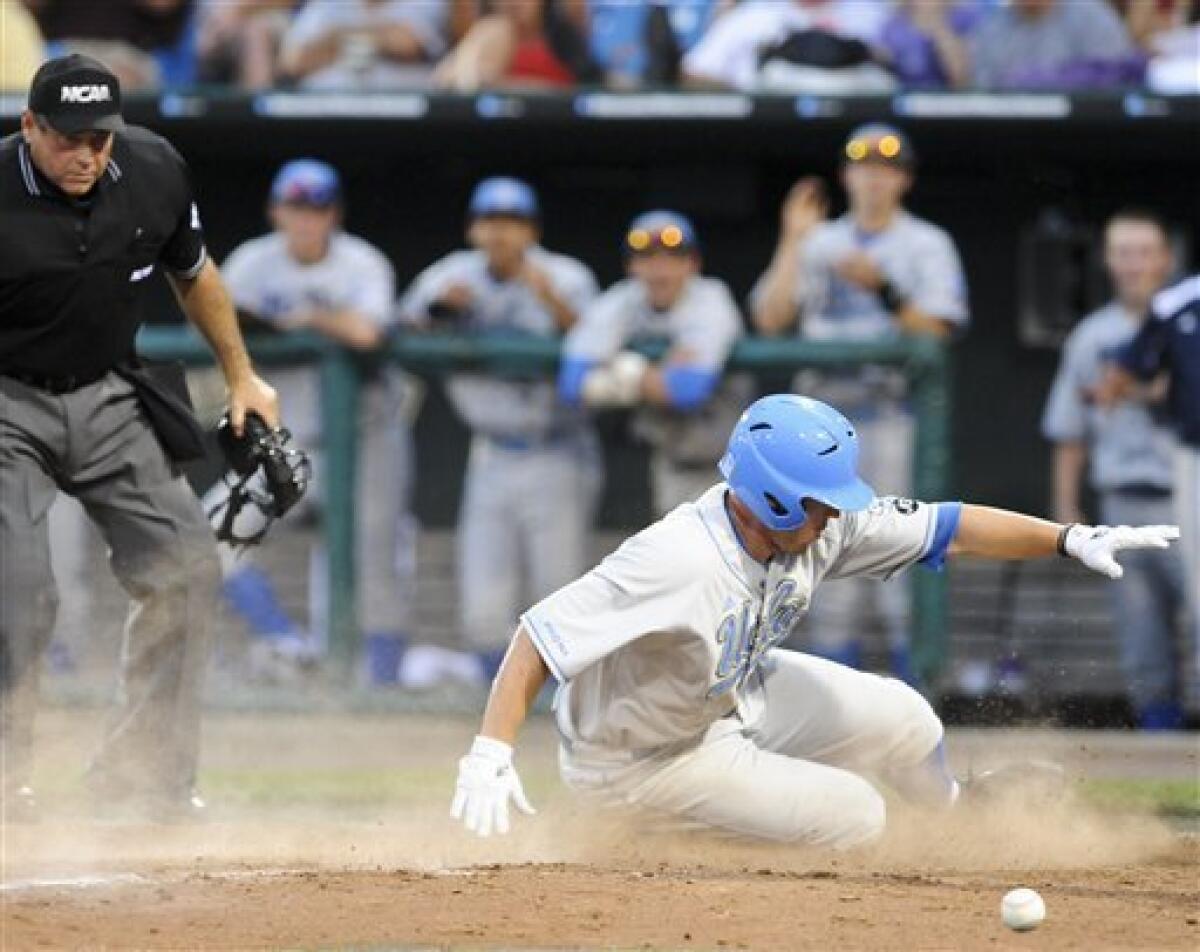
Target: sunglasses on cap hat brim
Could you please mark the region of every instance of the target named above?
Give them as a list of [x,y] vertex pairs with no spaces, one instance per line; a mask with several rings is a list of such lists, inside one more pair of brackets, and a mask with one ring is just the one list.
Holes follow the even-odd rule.
[[908,168],[912,165],[902,140],[896,135],[886,134],[878,137],[856,137],[847,142],[844,151],[844,158],[847,164],[858,164],[872,162]]
[[694,245],[689,241],[682,229],[677,226],[671,225],[658,229],[650,229],[636,228],[629,231],[626,236],[626,248],[629,253],[635,255],[663,251],[675,254],[688,254],[695,250]]

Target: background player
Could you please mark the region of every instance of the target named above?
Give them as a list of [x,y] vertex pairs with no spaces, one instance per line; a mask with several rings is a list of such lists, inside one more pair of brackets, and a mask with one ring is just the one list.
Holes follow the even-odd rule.
[[927,702],[906,684],[777,647],[788,637],[823,580],[849,576],[885,578],[916,562],[938,569],[949,555],[1025,560],[1062,552],[1113,578],[1122,572],[1112,555],[1123,548],[1165,547],[1179,532],[1173,527],[1067,527],[1011,512],[955,503],[926,504],[893,497],[879,499],[857,474],[858,438],[851,424],[833,408],[808,398],[777,394],[755,402],[739,420],[720,466],[725,481],[629,540],[591,572],[525,612],[493,688],[478,738],[461,762],[452,813],[478,834],[507,830],[507,800],[530,812],[512,763],[512,744],[538,690],[551,673],[561,684],[555,707],[562,743],[559,763],[567,785],[609,802],[642,808],[699,826],[770,839],[847,846],[873,839],[885,826],[884,800],[864,775],[880,779],[903,795],[927,805],[948,806],[960,791],[944,760],[941,723]]
[[[841,179],[850,205],[845,215],[826,222],[827,202],[821,181],[804,178],[794,186],[783,205],[780,238],[773,260],[752,294],[753,320],[760,333],[774,336],[793,329],[808,339],[859,341],[892,338],[900,334],[944,337],[967,322],[966,282],[954,243],[941,228],[908,212],[902,204],[914,181],[916,155],[903,131],[881,123],[856,128],[843,147]],[[870,482],[885,483],[901,494],[910,493],[914,424],[900,370],[866,366],[838,372],[801,373],[794,389],[842,407],[864,439],[863,473]],[[886,625],[893,672],[907,680],[914,680],[908,649],[910,607],[907,586],[846,583],[827,587],[811,621],[811,649],[823,656],[860,668],[863,661],[859,639],[864,607],[876,602]]]
[[[651,445],[651,483],[653,511],[660,516],[707,489],[733,424],[749,399],[749,382],[743,378],[721,379],[724,363],[742,331],[741,318],[728,287],[718,279],[701,275],[700,245],[692,222],[677,212],[660,210],[645,213],[634,220],[624,238],[628,277],[612,286],[594,304],[564,342],[558,390],[566,402],[596,409],[641,407],[634,419],[634,432]],[[666,355],[654,365],[628,346],[656,341],[666,344]]]
[[1185,596],[1190,600],[1193,640],[1189,690],[1191,703],[1200,705],[1200,275],[1194,275],[1154,296],[1149,316],[1133,340],[1119,353],[1117,365],[1100,389],[1098,400],[1108,406],[1136,391],[1136,383],[1149,381],[1165,372],[1169,374],[1168,412],[1177,438],[1175,460],[1175,491],[1176,509],[1181,528]]
[[[268,213],[274,232],[241,244],[228,257],[222,270],[240,314],[258,327],[277,332],[309,331],[365,354],[377,348],[386,337],[395,297],[394,269],[382,252],[363,239],[342,231],[344,204],[340,177],[332,165],[312,159],[297,159],[282,166],[271,184]],[[395,366],[380,362],[361,393],[359,421],[360,454],[357,482],[357,570],[360,578],[359,623],[368,638],[402,639],[410,626],[415,535],[408,506],[411,493],[411,432],[405,409],[407,380]],[[263,639],[251,652],[257,675],[275,678],[289,673],[288,660],[309,661],[320,648],[282,610],[265,573],[244,558],[237,561],[226,551],[226,596]],[[320,370],[314,366],[280,368],[274,379],[297,447],[312,454],[319,480],[321,455]],[[313,581],[314,620],[320,620],[321,582]],[[205,501],[210,508],[224,490],[219,484]],[[319,486],[307,496],[319,506]],[[312,557],[317,568],[323,560],[319,548]],[[313,571],[313,580],[325,577],[323,572]]]
[[[1153,384],[1139,388],[1129,401],[1111,409],[1096,406],[1095,393],[1122,346],[1128,343],[1146,318],[1152,297],[1166,282],[1174,266],[1168,236],[1162,221],[1149,213],[1133,210],[1116,213],[1105,229],[1105,262],[1117,298],[1081,320],[1064,343],[1061,363],[1043,415],[1042,431],[1054,444],[1054,517],[1064,523],[1085,521],[1080,501],[1083,470],[1090,460],[1089,482],[1098,494],[1099,516],[1107,524],[1159,524],[1173,521],[1172,433],[1162,418],[1163,389]],[[1183,723],[1177,655],[1182,633],[1178,623],[1183,602],[1181,567],[1177,551],[1149,550],[1128,554],[1123,578],[1112,586],[1114,632],[1119,640],[1127,688],[1138,724],[1147,729],[1180,728]]]
[[148,279],[161,264],[183,309],[207,339],[224,373],[235,431],[252,409],[273,425],[278,422],[275,392],[254,373],[220,276],[208,257],[185,162],[164,138],[122,122],[120,83],[102,63],[73,54],[42,64],[32,82],[19,133],[0,141],[0,498],[0,754],[5,810],[28,813],[34,801],[28,786],[39,658],[53,627],[57,599],[50,564],[47,513],[59,489],[78,498],[105,538],[113,570],[133,600],[123,642],[120,703],[89,771],[88,784],[99,808],[131,811],[156,819],[192,814],[204,805],[193,794],[199,742],[200,697],[218,577],[211,530],[175,462],[203,451],[197,425],[184,410],[162,417],[163,389],[130,361]]
[[[539,377],[520,379],[457,373],[446,382],[448,395],[472,434],[463,499],[459,515],[457,565],[461,631],[481,662],[484,681],[493,676],[522,603],[522,566],[527,570],[527,587],[539,599],[577,575],[586,564],[589,534],[602,477],[598,442],[584,415],[558,403],[553,384]],[[423,324],[442,323],[466,332],[509,332],[555,337],[571,329],[597,292],[594,276],[583,263],[540,246],[540,211],[536,194],[526,182],[510,178],[490,178],[479,183],[469,201],[466,239],[473,248],[455,252],[428,267],[415,280],[399,306],[405,320]],[[406,680],[422,678],[410,657],[405,659]]]

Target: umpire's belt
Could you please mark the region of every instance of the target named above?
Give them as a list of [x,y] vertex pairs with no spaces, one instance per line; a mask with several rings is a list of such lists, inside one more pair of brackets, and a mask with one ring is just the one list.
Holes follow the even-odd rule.
[[11,370],[0,371],[0,375],[8,377],[28,386],[56,395],[74,392],[103,378],[110,371],[106,369],[97,373],[86,375],[53,375]]

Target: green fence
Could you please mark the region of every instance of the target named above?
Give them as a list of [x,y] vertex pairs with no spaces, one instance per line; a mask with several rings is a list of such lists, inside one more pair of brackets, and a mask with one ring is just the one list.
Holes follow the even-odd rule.
[[[349,678],[357,653],[354,495],[357,428],[344,423],[356,420],[360,378],[359,363],[353,353],[313,334],[299,333],[285,336],[251,338],[250,346],[256,362],[268,369],[273,364],[319,363],[321,369],[326,529],[329,581],[329,641],[331,658],[339,673]],[[937,500],[947,493],[950,407],[948,351],[930,339],[908,339],[891,342],[857,343],[748,339],[737,344],[728,368],[756,373],[785,372],[804,367],[843,367],[869,363],[902,368],[908,379],[917,422],[913,482],[917,498]],[[389,357],[412,372],[430,374],[469,370],[505,375],[553,374],[560,352],[554,340],[527,336],[408,334],[395,337],[388,346]],[[946,656],[945,576],[923,571],[914,573],[914,663],[925,675],[935,673]],[[140,332],[138,350],[149,359],[179,359],[191,365],[209,365],[213,358],[197,334],[189,327],[149,327]]]

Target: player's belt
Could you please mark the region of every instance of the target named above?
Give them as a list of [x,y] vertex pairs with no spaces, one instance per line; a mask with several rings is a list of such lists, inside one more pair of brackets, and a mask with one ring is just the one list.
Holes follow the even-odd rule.
[[1148,483],[1133,483],[1119,486],[1107,491],[1112,494],[1129,498],[1152,499],[1160,499],[1172,496],[1174,491],[1170,488]]
[[103,378],[110,371],[106,369],[97,373],[86,375],[49,375],[29,372],[9,370],[1,371],[0,375],[8,377],[28,386],[56,395],[74,392]]
[[505,434],[482,432],[478,434],[490,443],[499,448],[518,452],[541,448],[561,443],[569,437],[571,431],[564,429],[552,429],[544,433],[528,435]]

